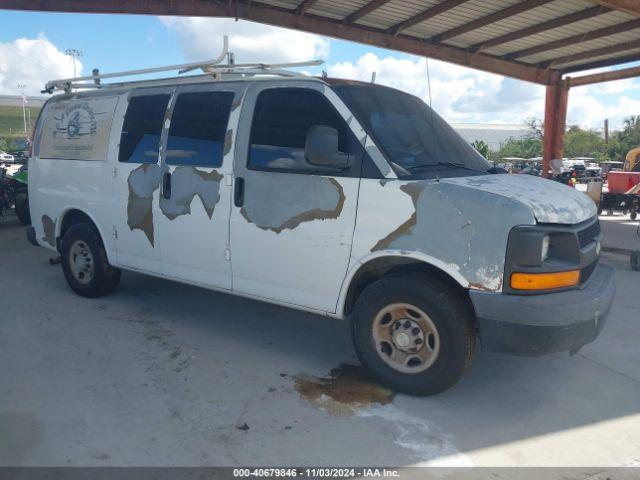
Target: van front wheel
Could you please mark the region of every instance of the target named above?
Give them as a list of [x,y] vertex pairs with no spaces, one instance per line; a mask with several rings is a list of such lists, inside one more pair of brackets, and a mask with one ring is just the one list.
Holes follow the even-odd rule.
[[113,292],[119,283],[121,271],[109,264],[104,246],[99,234],[92,226],[85,223],[80,223],[69,228],[63,238],[61,248],[62,265],[65,278],[73,291],[82,296],[92,298],[103,296]]
[[472,311],[459,295],[444,283],[424,275],[410,274],[382,278],[369,285],[357,299],[352,316],[352,332],[355,350],[360,361],[378,383],[395,391],[422,396],[432,395],[445,391],[458,381],[472,360],[475,348],[475,336]]

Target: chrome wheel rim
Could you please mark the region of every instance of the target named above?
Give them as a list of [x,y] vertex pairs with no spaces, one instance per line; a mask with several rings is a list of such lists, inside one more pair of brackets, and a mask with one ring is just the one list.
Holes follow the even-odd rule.
[[84,285],[90,283],[93,278],[95,273],[93,256],[90,249],[86,243],[81,240],[77,240],[72,245],[69,252],[69,264],[70,270],[75,280]]
[[431,367],[437,358],[440,350],[440,338],[435,324],[425,312],[413,305],[405,303],[393,303],[380,310],[373,320],[373,339],[376,351],[382,360],[390,367],[403,373],[420,373]]

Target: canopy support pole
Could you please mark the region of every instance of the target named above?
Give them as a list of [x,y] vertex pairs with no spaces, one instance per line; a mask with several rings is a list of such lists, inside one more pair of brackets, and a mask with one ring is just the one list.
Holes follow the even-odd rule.
[[563,146],[568,102],[569,84],[566,80],[560,80],[557,84],[546,86],[545,111],[543,138],[543,175],[546,179],[549,175],[551,159],[563,159]]

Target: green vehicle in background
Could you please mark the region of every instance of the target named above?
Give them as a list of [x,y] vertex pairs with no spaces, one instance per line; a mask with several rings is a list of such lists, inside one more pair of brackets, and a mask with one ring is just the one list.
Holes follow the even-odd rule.
[[23,225],[30,225],[31,221],[30,217],[28,195],[28,174],[27,165],[25,164],[12,174],[8,173],[6,168],[0,167],[0,218],[5,211],[13,207],[18,218]]

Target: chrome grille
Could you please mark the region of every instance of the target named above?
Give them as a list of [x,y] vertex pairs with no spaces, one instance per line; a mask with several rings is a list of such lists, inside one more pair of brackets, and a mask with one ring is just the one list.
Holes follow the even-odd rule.
[[598,237],[601,231],[600,224],[598,220],[597,220],[591,224],[583,229],[577,232],[579,244],[580,248],[583,248],[593,241]]

